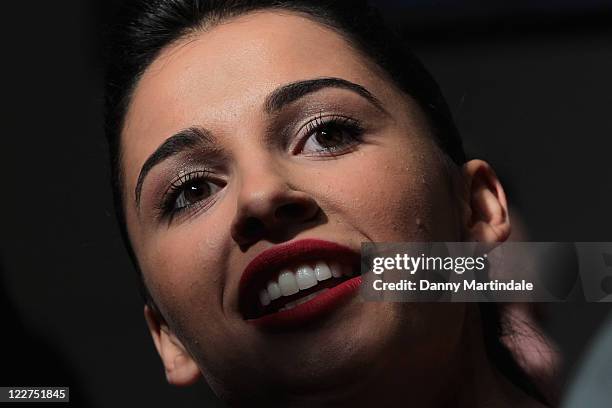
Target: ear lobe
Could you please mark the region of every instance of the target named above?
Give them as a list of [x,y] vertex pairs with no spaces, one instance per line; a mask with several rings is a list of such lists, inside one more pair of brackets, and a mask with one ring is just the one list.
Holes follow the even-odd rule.
[[164,366],[167,380],[169,383],[178,386],[187,386],[192,384],[197,381],[201,374],[197,365],[176,336],[172,332],[165,322],[160,322],[157,316],[149,306],[145,305],[144,312],[146,322],[153,339],[153,341]]
[[481,160],[472,160],[463,165],[463,173],[466,181],[469,207],[465,218],[466,222],[465,226],[470,240],[489,243],[502,242],[508,238],[511,230],[506,197],[500,182],[492,168],[485,162]]

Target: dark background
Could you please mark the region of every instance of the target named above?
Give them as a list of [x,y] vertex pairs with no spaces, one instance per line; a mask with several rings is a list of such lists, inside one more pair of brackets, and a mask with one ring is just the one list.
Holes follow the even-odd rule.
[[[179,390],[166,385],[163,370],[145,326],[134,273],[121,242],[112,212],[105,144],[101,129],[100,44],[101,22],[108,21],[118,1],[15,2],[3,4],[2,85],[2,159],[0,285],[0,385],[69,385],[74,407],[155,406],[192,407],[203,400],[218,405],[204,385]],[[529,231],[529,239],[536,241],[612,241],[612,3],[603,1],[565,0],[536,5],[529,1],[496,2],[424,1],[378,1],[388,18],[400,31],[438,80],[450,104],[470,155],[487,159],[497,169]],[[609,307],[605,304],[559,304],[548,306],[544,328],[558,342],[567,362],[564,376],[568,379]]]

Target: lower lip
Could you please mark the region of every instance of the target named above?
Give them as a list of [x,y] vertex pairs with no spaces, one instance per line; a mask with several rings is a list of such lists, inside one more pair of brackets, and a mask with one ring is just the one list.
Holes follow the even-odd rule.
[[270,329],[286,329],[304,325],[314,321],[331,312],[353,296],[358,289],[362,280],[361,276],[357,276],[346,281],[323,292],[314,298],[306,302],[288,310],[280,311],[247,321],[259,328]]

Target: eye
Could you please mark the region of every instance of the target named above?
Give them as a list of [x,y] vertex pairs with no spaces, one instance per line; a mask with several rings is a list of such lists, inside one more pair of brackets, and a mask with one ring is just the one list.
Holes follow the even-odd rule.
[[175,200],[174,210],[181,209],[190,206],[211,196],[216,186],[212,183],[201,180],[195,180],[186,184]]
[[214,182],[210,180],[206,171],[197,171],[180,176],[176,181],[172,183],[165,196],[163,207],[164,207],[164,213],[176,213],[198,205],[203,205],[209,201],[214,194],[218,192],[223,186],[218,182]]
[[344,152],[355,146],[360,140],[363,130],[357,121],[346,117],[336,116],[331,117],[319,117],[309,124],[306,131],[306,137],[301,148],[300,152],[306,154],[336,154]]

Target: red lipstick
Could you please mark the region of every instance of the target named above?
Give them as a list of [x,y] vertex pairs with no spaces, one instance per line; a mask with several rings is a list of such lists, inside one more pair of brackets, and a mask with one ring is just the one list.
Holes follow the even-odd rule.
[[[356,292],[361,282],[361,276],[352,277],[347,275],[358,274],[360,257],[358,252],[339,244],[333,242],[315,239],[306,239],[275,246],[261,253],[248,264],[241,277],[239,288],[241,312],[250,323],[263,328],[281,328],[304,324],[318,317],[331,311]],[[327,289],[323,292],[319,293],[313,298],[287,310],[269,310],[262,315],[254,312],[254,306],[259,305],[258,290],[265,287],[268,282],[277,279],[279,272],[283,269],[294,268],[301,263],[311,263],[316,261],[333,262],[341,265],[347,276],[332,279],[318,284],[313,290]],[[301,292],[302,297],[309,292]],[[294,297],[301,296],[297,293]]]

